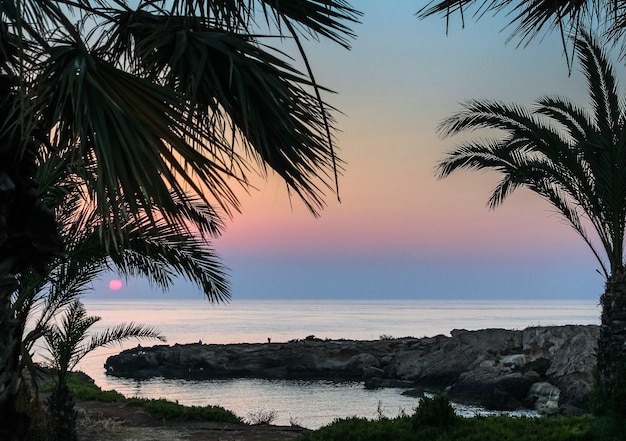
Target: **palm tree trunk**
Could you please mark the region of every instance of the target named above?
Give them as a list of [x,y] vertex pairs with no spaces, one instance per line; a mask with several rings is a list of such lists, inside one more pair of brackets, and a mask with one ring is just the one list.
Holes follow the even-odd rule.
[[76,421],[77,413],[75,409],[75,405],[73,396],[66,383],[59,382],[48,398],[47,403],[51,427],[50,439],[53,441],[77,441],[78,438],[76,426]]
[[626,268],[621,267],[615,270],[607,280],[605,287],[605,292],[601,297],[600,301],[602,309],[600,330],[597,355],[599,396],[602,402],[600,406],[602,413],[615,414],[622,417],[626,416],[626,283]]
[[28,403],[19,404],[19,396],[22,391],[20,361],[22,338],[25,325],[24,317],[15,316],[13,301],[18,289],[17,274],[29,268],[41,271],[54,255],[58,255],[62,250],[62,245],[57,235],[54,215],[38,197],[36,183],[32,178],[36,172],[34,149],[24,151],[20,161],[13,161],[10,156],[0,155],[0,167],[5,166],[5,170],[0,169],[0,441],[20,441],[26,439],[29,427]]
[[17,287],[16,278],[10,274],[1,274],[0,279],[0,440],[18,441],[26,439],[29,426],[29,418],[27,409],[19,409],[18,403],[18,395],[21,385],[21,378],[19,370],[19,358],[21,347],[22,324],[15,318],[11,312],[10,300]]

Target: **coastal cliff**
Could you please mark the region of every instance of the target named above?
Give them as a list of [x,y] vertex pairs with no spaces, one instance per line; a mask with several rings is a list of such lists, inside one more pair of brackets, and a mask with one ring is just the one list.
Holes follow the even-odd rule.
[[475,331],[453,330],[450,336],[439,335],[434,337],[385,339],[368,341],[346,340],[321,340],[313,337],[281,343],[204,344],[162,345],[129,349],[108,358],[104,364],[108,375],[140,379],[155,377],[195,379],[250,377],[260,378],[354,380],[365,381],[366,387],[399,387],[413,389],[413,393],[445,391],[454,401],[481,405],[487,408],[500,410],[535,409],[542,413],[580,412],[585,410],[592,383],[598,326],[569,325],[549,327],[533,327],[522,330],[488,329]]

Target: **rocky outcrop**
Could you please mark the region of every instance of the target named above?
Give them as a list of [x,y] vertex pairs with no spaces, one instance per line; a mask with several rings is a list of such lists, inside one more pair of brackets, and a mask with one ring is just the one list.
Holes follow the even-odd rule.
[[408,338],[367,341],[341,340],[321,340],[313,337],[282,343],[209,345],[193,344],[130,349],[108,358],[105,365],[108,374],[139,379],[157,377],[200,379],[245,377],[298,379],[364,380],[367,387],[401,387],[433,392],[444,391],[455,401],[481,405],[491,409],[506,410],[529,408],[545,413],[555,413],[564,410],[585,410],[592,382],[598,326],[533,327],[523,330],[488,329],[476,331],[453,330],[450,337],[442,335],[418,339]]
[[323,340],[310,338],[284,343],[244,344],[192,344],[168,346],[162,345],[145,348],[140,347],[124,351],[107,359],[105,366],[108,374],[139,379],[154,377],[202,379],[243,377],[305,379],[357,380],[381,375],[387,377],[386,373],[380,368],[383,359],[391,354],[395,348],[405,345],[405,339],[395,340],[362,341],[340,340]]

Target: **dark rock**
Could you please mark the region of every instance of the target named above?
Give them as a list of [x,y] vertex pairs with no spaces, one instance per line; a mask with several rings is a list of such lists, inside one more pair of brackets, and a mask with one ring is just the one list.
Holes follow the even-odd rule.
[[395,388],[412,388],[416,385],[410,381],[402,380],[387,378],[378,378],[374,377],[365,379],[364,383],[365,389]]
[[385,376],[385,371],[381,369],[377,368],[373,366],[366,366],[362,368],[363,375],[362,373],[362,375],[364,379],[373,378],[384,378]]
[[522,372],[526,372],[533,371],[540,376],[544,376],[549,368],[551,363],[550,360],[544,357],[540,357],[525,364],[521,369]]
[[561,391],[561,402],[586,409],[589,396],[593,382],[593,372],[596,362],[595,354],[597,349],[597,343],[599,327],[591,325],[585,326],[568,325],[555,327],[539,327],[529,328],[523,331],[523,338],[524,352],[528,354],[532,360],[544,358],[550,360],[550,365],[544,374],[546,380],[558,387]]
[[559,388],[547,382],[538,382],[533,384],[528,392],[528,395],[526,401],[533,403],[533,408],[543,415],[553,415],[559,413],[559,403],[561,392]]
[[471,404],[475,403],[479,403],[487,409],[500,410],[516,410],[525,408],[523,402],[526,398],[529,390],[532,384],[528,378],[519,373],[510,373],[503,376],[486,376],[484,375],[474,376],[469,373],[465,373],[459,377],[459,381],[450,387],[447,392],[451,399],[458,402]]
[[130,349],[108,358],[105,365],[108,374],[139,379],[154,377],[206,379],[239,377],[348,380],[366,381],[367,387],[417,387],[430,392],[447,391],[454,400],[501,410],[513,410],[522,407],[537,407],[543,398],[528,393],[535,383],[546,383],[560,390],[558,405],[560,409],[569,408],[585,409],[593,378],[598,326],[570,326],[535,327],[522,330],[488,329],[475,331],[453,330],[450,336],[439,335],[434,337],[391,339],[367,341],[341,340],[322,340],[312,336],[284,343],[234,344],[221,345],[193,344]]
[[423,389],[419,388],[414,388],[405,391],[400,395],[404,395],[419,398],[425,397],[424,396],[425,391]]

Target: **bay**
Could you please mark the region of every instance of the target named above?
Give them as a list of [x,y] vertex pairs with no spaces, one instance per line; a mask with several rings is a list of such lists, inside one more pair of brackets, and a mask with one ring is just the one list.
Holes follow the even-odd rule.
[[[523,329],[530,326],[545,326],[571,324],[598,324],[600,312],[595,301],[467,301],[402,300],[376,301],[339,300],[333,301],[292,300],[269,301],[237,300],[227,304],[213,305],[204,300],[87,300],[85,302],[89,314],[103,318],[93,328],[94,332],[121,323],[144,323],[158,328],[168,339],[167,344],[201,342],[206,343],[251,343],[268,341],[278,342],[304,338],[311,335],[319,338],[371,340],[381,338],[433,336],[439,334],[449,335],[452,329],[474,329],[494,328]],[[111,377],[105,374],[103,364],[108,356],[137,345],[137,340],[120,346],[102,348],[88,355],[77,368],[89,374],[104,391],[114,389],[128,397],[165,398],[187,405],[218,405],[231,410],[244,419],[253,420],[261,414],[271,412],[275,417],[272,424],[295,424],[314,429],[340,418],[355,416],[373,418],[383,415],[393,417],[403,412],[412,413],[418,399],[402,395],[403,389],[366,390],[360,382],[335,383],[324,381],[303,381],[243,379],[200,381],[170,380],[159,378],[141,381]],[[458,412],[472,414],[480,409],[458,406]],[[159,343],[142,341],[143,347]]]

